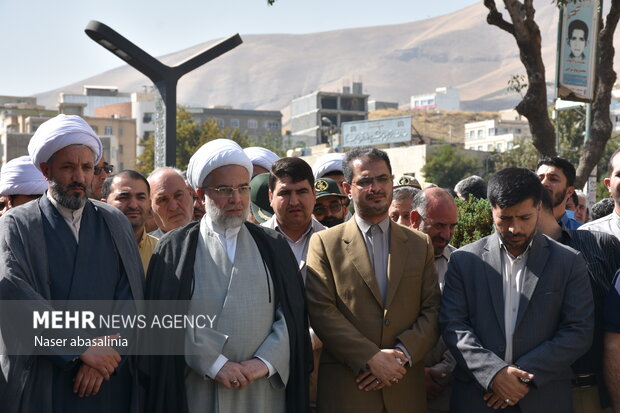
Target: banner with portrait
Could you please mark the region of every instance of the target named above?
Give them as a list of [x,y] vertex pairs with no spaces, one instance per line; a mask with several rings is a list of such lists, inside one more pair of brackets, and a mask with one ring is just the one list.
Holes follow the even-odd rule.
[[597,60],[597,40],[599,28],[600,0],[583,0],[575,2],[569,2],[561,8],[560,19],[560,29],[558,39],[558,57],[557,61],[558,67],[557,97],[568,100],[592,102],[594,93],[595,72]]

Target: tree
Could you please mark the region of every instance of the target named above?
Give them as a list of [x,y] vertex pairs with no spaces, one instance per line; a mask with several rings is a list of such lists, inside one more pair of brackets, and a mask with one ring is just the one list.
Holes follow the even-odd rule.
[[452,188],[462,179],[468,176],[480,173],[481,167],[480,162],[475,158],[459,153],[456,148],[450,145],[442,145],[434,151],[429,154],[422,169],[425,177],[425,181],[433,183],[441,187],[448,188]]
[[[496,0],[482,0],[488,11],[487,22],[505,31],[514,37],[520,52],[520,59],[525,67],[528,81],[526,94],[515,109],[528,119],[533,138],[533,144],[542,156],[551,156],[556,154],[555,143],[556,139],[555,132],[547,111],[547,94],[544,63],[542,59],[540,30],[534,18],[535,10],[532,0],[502,0],[510,17],[510,21],[504,19],[503,15],[497,9]],[[616,74],[613,68],[614,49],[613,44],[613,37],[620,15],[620,0],[611,0],[611,7],[606,17],[605,24],[599,23],[600,30],[596,37],[591,36],[598,43],[599,61],[596,70],[595,98],[592,104],[592,124],[590,130],[590,136],[580,155],[575,186],[581,189],[586,181],[590,172],[601,158],[606,144],[610,138],[612,129],[609,107],[611,102],[611,92],[616,79]],[[552,0],[559,6],[575,0]]]
[[492,233],[493,231],[493,222],[490,204],[486,199],[476,199],[471,194],[468,200],[456,199],[458,214],[458,224],[455,229],[453,236],[450,243],[457,248],[476,241]]
[[[246,133],[242,133],[236,128],[232,130],[228,128],[220,129],[215,119],[208,119],[201,125],[197,124],[186,109],[178,106],[176,115],[177,125],[176,158],[176,167],[181,170],[185,170],[192,155],[206,142],[216,139],[224,138],[234,140],[243,147],[247,147],[249,142],[248,138]],[[152,135],[144,144],[144,151],[138,158],[137,170],[144,174],[147,175],[154,169],[154,138]]]

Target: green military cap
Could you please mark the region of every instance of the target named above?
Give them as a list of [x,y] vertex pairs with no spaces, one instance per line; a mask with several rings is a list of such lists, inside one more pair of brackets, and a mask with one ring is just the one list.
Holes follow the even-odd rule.
[[269,198],[269,189],[268,182],[270,173],[264,173],[255,176],[250,183],[251,190],[250,197],[252,214],[259,223],[263,223],[271,218],[274,212],[270,205]]
[[338,196],[336,197],[346,198],[346,195],[342,194],[338,185],[336,181],[330,178],[320,178],[315,181],[314,185],[316,192],[316,198],[318,199],[325,196]]

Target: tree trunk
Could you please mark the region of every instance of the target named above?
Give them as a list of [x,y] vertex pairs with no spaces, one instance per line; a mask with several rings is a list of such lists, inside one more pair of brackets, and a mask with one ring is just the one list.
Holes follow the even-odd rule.
[[575,184],[575,188],[582,188],[587,181],[589,174],[602,157],[607,143],[611,136],[613,126],[610,117],[610,106],[613,86],[616,80],[616,74],[613,68],[613,63],[615,52],[613,45],[613,36],[617,26],[620,13],[620,0],[613,0],[604,27],[601,21],[599,25],[602,29],[597,37],[599,56],[599,62],[597,69],[595,96],[592,106],[592,122],[589,139],[585,143],[579,162]]
[[532,0],[525,0],[523,3],[517,0],[503,0],[512,22],[506,21],[496,7],[495,0],[484,0],[484,4],[489,10],[487,17],[487,22],[500,28],[514,36],[520,52],[520,59],[526,70],[528,81],[527,91],[521,102],[516,107],[517,112],[528,119],[534,145],[541,155],[546,156],[556,155],[555,144],[556,139],[555,130],[549,118],[547,107],[547,95],[545,71],[545,66],[542,58],[541,45],[541,36],[539,28],[534,19],[535,11]]
[[[539,28],[534,19],[535,10],[533,6],[533,0],[503,0],[510,16],[512,23],[505,20],[497,10],[495,0],[484,0],[484,4],[489,11],[487,22],[513,35],[519,48],[521,60],[526,70],[529,82],[526,94],[516,108],[518,112],[527,118],[531,129],[534,145],[541,155],[548,156],[556,155],[555,147],[556,135],[547,112],[547,92],[545,78],[545,70],[541,52],[541,37]],[[614,53],[613,38],[620,14],[620,0],[613,0],[604,26],[600,21],[600,31],[597,37],[599,56],[595,89],[595,96],[592,106],[592,122],[589,139],[585,142],[578,166],[575,187],[582,188],[592,170],[602,157],[607,143],[611,136],[612,126],[610,116],[611,93],[617,76],[613,68]]]

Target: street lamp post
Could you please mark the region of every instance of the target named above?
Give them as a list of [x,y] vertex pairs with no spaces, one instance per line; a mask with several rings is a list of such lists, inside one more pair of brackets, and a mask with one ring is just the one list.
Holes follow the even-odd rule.
[[103,23],[91,20],[85,28],[86,35],[148,77],[159,91],[165,114],[162,116],[161,111],[156,112],[158,118],[155,136],[155,167],[162,166],[174,166],[176,159],[176,105],[177,101],[176,90],[178,81],[182,76],[231,50],[241,44],[242,40],[238,33],[209,48],[195,55],[175,66],[167,66]]

